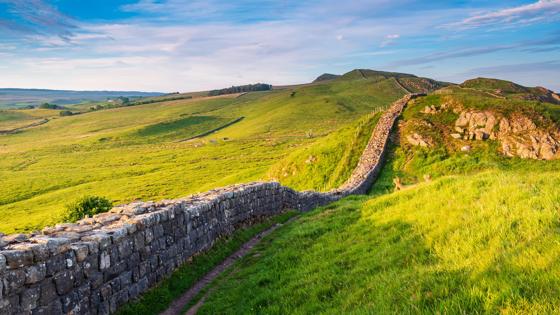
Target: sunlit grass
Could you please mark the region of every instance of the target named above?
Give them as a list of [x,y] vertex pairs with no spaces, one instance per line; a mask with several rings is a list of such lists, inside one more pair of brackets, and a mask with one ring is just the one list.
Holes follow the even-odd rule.
[[[85,195],[96,195],[109,198],[116,204],[139,200],[156,200],[179,197],[230,184],[270,178],[267,174],[271,166],[279,163],[290,153],[304,147],[322,146],[325,141],[339,145],[353,142],[357,135],[360,139],[350,148],[336,151],[329,159],[353,162],[361,152],[366,133],[375,123],[371,120],[361,128],[354,123],[373,111],[385,108],[402,95],[402,91],[390,80],[358,80],[350,81],[341,80],[334,82],[290,89],[202,99],[182,100],[103,110],[67,117],[58,117],[39,127],[32,128],[14,135],[0,135],[0,231],[7,233],[32,230],[58,222],[65,205]],[[185,142],[177,141],[215,129],[240,117],[245,119],[203,138]],[[338,132],[344,139],[321,140],[331,134],[352,124],[353,128]],[[315,174],[319,178],[329,178],[330,169],[322,168]],[[315,189],[316,183],[304,182],[297,187]],[[336,177],[339,182],[347,175],[348,171],[341,171]]]
[[226,281],[218,282],[201,310],[201,314],[234,313],[292,314],[315,313],[361,313],[398,314],[419,313],[431,314],[484,313],[541,314],[559,311],[560,255],[559,213],[560,203],[560,172],[515,170],[483,172],[473,176],[452,176],[421,184],[396,193],[370,198],[348,198],[336,204],[310,213],[261,245],[256,254],[239,263]]

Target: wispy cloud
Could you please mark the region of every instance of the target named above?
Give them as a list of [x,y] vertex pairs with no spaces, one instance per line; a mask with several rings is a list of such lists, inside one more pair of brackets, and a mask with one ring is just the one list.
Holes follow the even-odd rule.
[[549,61],[511,64],[474,68],[464,73],[467,75],[498,75],[519,73],[536,72],[553,72],[560,73],[560,60],[551,60]]
[[553,47],[555,47],[560,40],[560,34],[557,33],[541,39],[524,41],[510,44],[471,48],[460,48],[442,52],[440,51],[418,57],[396,61],[389,64],[390,67],[398,67],[418,65],[426,64],[435,62],[439,62],[450,59],[454,59],[467,57],[471,57],[498,52],[506,50],[514,50],[514,49],[526,51],[529,49],[547,49]]
[[396,40],[400,38],[400,35],[398,34],[389,34],[385,36],[383,41],[381,42],[380,47],[385,47],[394,44]]
[[465,19],[457,23],[450,24],[450,26],[454,26],[462,28],[475,28],[500,24],[511,25],[524,25],[544,21],[554,21],[560,19],[560,0],[540,0],[535,3],[488,12],[480,13]]
[[9,32],[27,35],[55,35],[64,40],[68,40],[77,28],[76,21],[58,11],[57,9],[41,0],[0,0],[0,4],[5,4],[8,9],[8,16],[0,21],[0,29]]

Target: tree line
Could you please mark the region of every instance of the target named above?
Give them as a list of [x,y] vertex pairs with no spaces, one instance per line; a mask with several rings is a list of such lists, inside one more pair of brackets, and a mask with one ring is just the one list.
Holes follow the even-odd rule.
[[238,86],[234,86],[227,88],[222,89],[212,90],[207,94],[210,96],[214,96],[228,94],[240,93],[256,91],[264,91],[271,90],[273,85],[261,83],[256,83],[258,84],[253,84]]

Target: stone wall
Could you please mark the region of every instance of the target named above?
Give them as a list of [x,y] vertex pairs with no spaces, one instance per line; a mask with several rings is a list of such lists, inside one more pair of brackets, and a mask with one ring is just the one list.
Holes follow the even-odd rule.
[[156,202],[141,202],[115,207],[107,213],[84,219],[74,224],[60,224],[54,227],[47,227],[39,234],[25,235],[17,234],[0,237],[0,314],[109,314],[128,301],[137,297],[168,275],[194,255],[210,248],[217,239],[230,234],[239,226],[291,209],[306,211],[337,200],[347,195],[365,193],[379,172],[389,135],[395,121],[408,101],[418,95],[408,95],[394,103],[381,117],[355,170],[347,182],[339,188],[325,193],[310,191],[299,192],[274,182],[261,182],[229,186],[181,199]]

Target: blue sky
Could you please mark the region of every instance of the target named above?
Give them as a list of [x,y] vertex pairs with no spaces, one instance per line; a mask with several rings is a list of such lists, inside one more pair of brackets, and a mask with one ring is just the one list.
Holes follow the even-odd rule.
[[441,80],[456,82],[479,76],[504,78],[529,86],[539,85],[560,91],[560,0],[500,1],[482,1],[332,0],[230,1],[202,0],[95,0],[0,0],[0,87],[14,87],[94,90],[192,91],[258,82],[277,84],[305,83],[324,72],[343,73],[355,68],[367,68],[411,73]]

